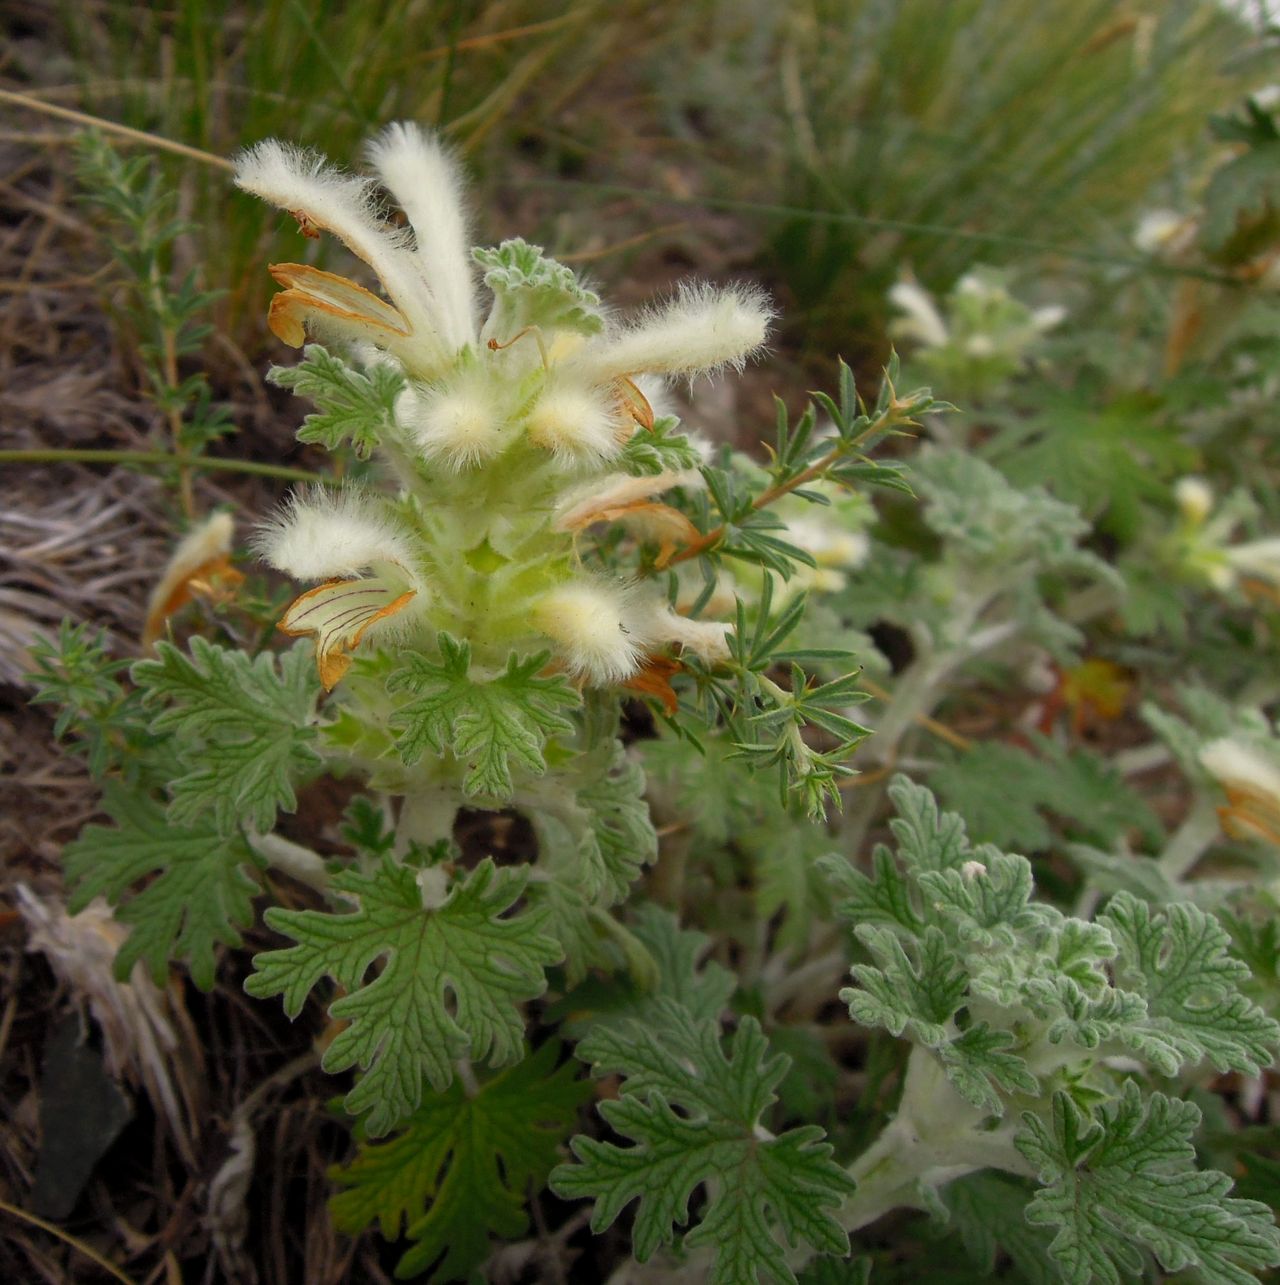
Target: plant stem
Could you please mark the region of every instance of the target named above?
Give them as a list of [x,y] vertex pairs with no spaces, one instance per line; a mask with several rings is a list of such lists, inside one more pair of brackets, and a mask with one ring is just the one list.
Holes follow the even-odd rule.
[[173,466],[202,470],[234,472],[321,485],[335,485],[335,479],[304,470],[257,462],[205,457],[178,462],[172,453],[161,451],[94,449],[41,449],[0,449],[0,464],[80,463],[91,464],[95,463],[112,464],[128,467]]
[[981,1131],[984,1113],[959,1097],[934,1055],[917,1046],[908,1059],[907,1073],[898,1113],[873,1145],[851,1165],[849,1171],[859,1187],[836,1215],[843,1226],[852,1233],[897,1207],[920,1208],[916,1187],[921,1183],[937,1187],[979,1169],[994,1168],[1026,1176],[1031,1172],[1013,1144],[1013,1126],[1008,1123],[993,1131]]
[[250,836],[251,846],[276,870],[322,893],[328,893],[329,876],[324,860],[315,852],[278,835],[268,834]]
[[[950,670],[946,656],[938,656],[922,651],[902,675],[894,689],[883,718],[873,730],[871,742],[878,752],[881,763],[890,769],[896,760],[901,742],[913,727],[929,716],[936,702],[940,683]],[[855,859],[878,810],[889,771],[874,786],[857,794],[855,804],[846,815],[841,830],[847,852]]]
[[[901,413],[901,406],[895,402],[876,420],[851,441],[841,441],[817,461],[792,478],[768,488],[752,502],[751,511],[757,512],[797,489],[819,478],[836,463],[856,450],[859,445],[868,438],[889,428],[896,422],[911,423]],[[725,537],[730,524],[722,523],[692,542],[664,564],[664,569],[699,556],[713,547]]]
[[1196,864],[1206,849],[1219,834],[1219,821],[1216,807],[1203,792],[1197,792],[1191,809],[1159,859],[1160,870],[1173,882],[1181,881]]
[[[185,516],[189,520],[195,516],[195,502],[192,478],[192,462],[190,454],[182,443],[183,418],[181,410],[171,402],[165,416],[169,426],[172,451],[178,471],[180,499]],[[163,374],[167,386],[165,391],[171,399],[179,385],[179,374],[177,365],[176,334],[172,326],[164,324],[162,333],[163,355]],[[161,309],[157,308],[157,315],[163,315]]]

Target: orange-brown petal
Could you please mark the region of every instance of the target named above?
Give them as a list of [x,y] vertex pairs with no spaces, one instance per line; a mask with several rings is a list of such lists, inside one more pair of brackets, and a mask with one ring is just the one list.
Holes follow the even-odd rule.
[[278,630],[291,637],[313,635],[316,640],[316,658],[321,681],[326,690],[331,690],[345,674],[352,661],[352,653],[375,623],[398,613],[416,596],[416,590],[407,590],[392,597],[386,585],[370,579],[330,580],[296,598],[277,625]]
[[659,701],[668,716],[674,716],[678,708],[678,697],[671,685],[671,679],[685,667],[674,658],[658,655],[651,655],[646,657],[641,669],[621,684],[624,688]]
[[371,340],[384,345],[411,336],[411,327],[399,310],[370,291],[346,278],[305,265],[277,264],[269,268],[274,279],[286,289],[273,298],[269,307],[268,324],[273,333],[289,346],[300,347],[305,343],[308,324],[316,321],[351,338]]
[[619,401],[626,414],[645,430],[653,430],[655,422],[655,415],[651,404],[637,385],[630,378],[622,377],[615,382]]

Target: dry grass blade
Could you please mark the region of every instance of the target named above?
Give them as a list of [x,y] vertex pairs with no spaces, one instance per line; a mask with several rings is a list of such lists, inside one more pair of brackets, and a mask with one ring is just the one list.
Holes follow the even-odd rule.
[[233,169],[232,163],[225,158],[159,135],[127,126],[103,117],[49,103],[33,96],[0,89],[0,101],[35,112],[59,118],[84,127],[97,129],[112,136],[178,155],[229,172]]
[[90,1246],[54,1224],[49,1222],[0,1199],[0,1211],[30,1225],[37,1227],[67,1244],[100,1267],[123,1285],[136,1285],[134,1280]]

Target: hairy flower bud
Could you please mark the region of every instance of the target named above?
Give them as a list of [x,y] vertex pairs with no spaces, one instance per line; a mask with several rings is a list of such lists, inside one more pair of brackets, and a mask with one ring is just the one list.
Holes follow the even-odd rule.
[[557,644],[570,671],[596,684],[605,685],[621,682],[639,669],[642,653],[642,641],[627,587],[602,580],[578,580],[561,585],[541,597],[532,608],[533,626]]
[[551,382],[534,405],[528,417],[528,436],[533,443],[562,457],[604,460],[616,455],[620,450],[625,427],[620,421],[615,401],[600,389],[568,382]]

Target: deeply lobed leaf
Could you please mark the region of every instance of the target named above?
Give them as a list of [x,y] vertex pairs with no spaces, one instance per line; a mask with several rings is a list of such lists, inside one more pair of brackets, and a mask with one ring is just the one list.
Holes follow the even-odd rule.
[[125,979],[136,961],[144,960],[158,984],[166,978],[171,958],[188,960],[193,979],[202,990],[213,988],[217,945],[240,945],[240,929],[253,922],[252,899],[261,889],[249,872],[258,860],[238,833],[226,834],[208,822],[176,826],[157,801],[108,781],[102,806],[117,824],[110,828],[90,824],[64,852],[65,870],[74,889],[69,908],[77,913],[98,895],[106,895],[117,907],[117,917],[131,929],[115,960],[117,975]]
[[[345,1100],[352,1114],[368,1113],[365,1126],[370,1136],[383,1135],[420,1104],[425,1080],[438,1092],[447,1088],[453,1077],[453,1062],[462,1055],[501,1066],[519,1058],[525,1026],[517,1005],[545,990],[544,969],[561,958],[558,943],[543,934],[541,917],[531,911],[503,919],[525,888],[526,871],[496,867],[490,857],[451,887],[442,905],[426,905],[418,872],[386,856],[371,875],[348,869],[333,880],[332,891],[353,900],[357,908],[345,913],[272,909],[265,915],[269,926],[295,939],[296,945],[258,955],[245,990],[259,998],[282,995],[287,1013],[296,1017],[312,988],[327,975],[348,993],[330,1005],[330,1016],[346,1024],[324,1053],[323,1068],[335,1072],[358,1066],[364,1073]],[[379,958],[385,961],[377,976],[366,983],[366,974]]]
[[152,731],[171,733],[179,768],[171,784],[170,818],[177,824],[190,825],[209,813],[220,832],[229,832],[243,820],[264,833],[272,828],[279,810],[292,811],[296,805],[294,782],[314,775],[322,763],[313,746],[315,733],[311,725],[319,688],[305,648],[295,648],[278,656],[266,652],[251,658],[246,653],[216,646],[196,636],[189,657],[167,642],[157,643],[157,659],[136,663],[132,672],[147,706],[158,710],[152,721]]
[[451,753],[465,765],[463,788],[469,796],[506,801],[513,793],[512,765],[536,776],[546,771],[544,748],[548,737],[573,733],[575,724],[562,712],[577,707],[581,701],[562,675],[539,676],[547,661],[546,653],[521,659],[511,654],[504,673],[487,680],[472,677],[470,645],[440,633],[441,662],[414,653],[388,679],[388,690],[411,693],[411,699],[398,709],[391,722],[401,731],[396,745],[405,763],[415,762],[429,750],[437,754]]
[[820,1129],[809,1125],[774,1137],[763,1131],[759,1121],[787,1067],[787,1058],[771,1054],[757,1022],[744,1018],[725,1054],[715,1022],[697,1019],[675,1000],[660,999],[648,1021],[598,1027],[580,1044],[579,1055],[592,1062],[594,1075],[624,1074],[623,1096],[600,1107],[611,1128],[636,1145],[624,1147],[580,1136],[571,1143],[578,1163],[559,1167],[552,1175],[552,1187],[561,1197],[594,1196],[593,1230],[608,1228],[631,1201],[639,1199],[632,1235],[635,1256],[642,1262],[674,1238],[676,1226],[688,1222],[690,1197],[699,1185],[707,1183],[707,1199],[701,1222],[684,1238],[687,1248],[706,1247],[715,1254],[709,1280],[736,1285],[764,1279],[795,1283],[782,1246],[805,1244],[822,1253],[848,1254],[848,1238],[831,1212],[854,1189],[851,1179],[834,1161]]
[[1026,1112],[1016,1144],[1043,1184],[1028,1206],[1027,1217],[1033,1224],[1058,1229],[1048,1249],[1068,1285],[1119,1285],[1144,1273],[1144,1250],[1154,1255],[1167,1272],[1191,1270],[1210,1285],[1252,1285],[1253,1271],[1280,1263],[1280,1235],[1265,1204],[1228,1197],[1232,1181],[1221,1172],[1196,1170],[1191,1139],[1201,1117],[1195,1105],[1155,1093],[1145,1100],[1135,1082],[1127,1081],[1118,1100],[1103,1104],[1091,1119],[1064,1092],[1055,1093],[1050,1121]]
[[403,1229],[414,1243],[397,1264],[397,1276],[410,1277],[432,1268],[430,1280],[466,1280],[491,1252],[491,1237],[518,1238],[529,1229],[524,1207],[529,1187],[543,1184],[559,1157],[559,1145],[576,1120],[578,1105],[591,1093],[587,1082],[575,1079],[573,1062],[556,1068],[558,1045],[552,1042],[481,1084],[470,1096],[456,1080],[445,1092],[429,1094],[395,1137],[380,1143],[362,1141],[353,1160],[334,1174],[342,1188],[330,1202],[339,1229],[354,1233],[377,1221],[385,1238],[396,1239]]

